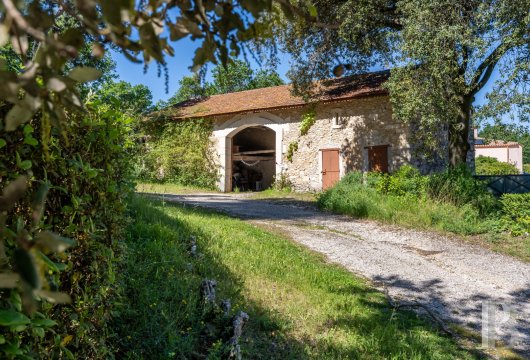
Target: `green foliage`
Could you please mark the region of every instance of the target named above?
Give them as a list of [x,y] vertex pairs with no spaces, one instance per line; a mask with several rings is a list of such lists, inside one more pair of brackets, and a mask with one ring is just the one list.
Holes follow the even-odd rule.
[[152,181],[174,182],[183,185],[187,185],[205,188],[214,188],[218,175],[218,171],[212,151],[210,138],[213,126],[210,120],[197,120],[190,121],[168,122],[161,129],[147,130],[151,137],[139,159],[138,170],[138,177],[143,180]]
[[425,229],[434,229],[462,234],[474,234],[486,232],[490,224],[482,218],[478,210],[470,204],[460,206],[430,198],[423,194],[419,196],[402,192],[407,188],[415,192],[420,188],[424,187],[426,180],[401,183],[397,181],[392,182],[396,185],[396,190],[403,195],[398,195],[381,192],[381,190],[388,191],[380,184],[380,180],[389,182],[388,177],[379,175],[366,177],[357,171],[348,174],[334,187],[324,192],[318,199],[318,204],[321,208],[335,212],[363,218],[369,218],[403,226]]
[[285,192],[291,192],[293,188],[293,185],[286,173],[282,171],[277,177],[275,176],[273,183],[271,187],[275,190]]
[[334,0],[314,3],[319,22],[308,22],[306,17],[284,20],[276,35],[283,43],[296,64],[290,75],[297,88],[306,89],[313,79],[329,78],[334,67],[334,76],[340,76],[347,71],[355,73],[381,66],[391,68],[391,74],[386,86],[389,90],[394,115],[399,119],[413,123],[419,122],[417,136],[426,135],[435,147],[442,146],[434,132],[449,123],[451,163],[465,162],[467,131],[471,125],[471,116],[474,98],[490,81],[495,69],[499,75],[488,98],[492,103],[487,112],[488,116],[510,113],[513,108],[520,109],[519,114],[527,118],[529,93],[527,89],[529,66],[528,28],[530,24],[528,14],[529,0],[505,0],[490,2],[475,0],[463,2],[459,0],[437,1],[410,0],[405,1]]
[[384,194],[388,194],[400,196],[410,195],[418,197],[421,197],[425,195],[425,188],[429,178],[421,175],[418,169],[408,165],[406,165],[399,168],[397,172],[391,175],[387,174],[382,174],[380,179],[376,184],[377,191]]
[[131,115],[147,114],[153,109],[151,92],[147,86],[143,85],[132,85],[128,82],[122,81],[117,82],[109,81],[104,84],[94,95],[101,99],[103,103],[112,103],[114,108],[119,108],[124,112]]
[[252,83],[253,71],[246,61],[235,60],[235,61],[228,63],[226,67],[220,66],[215,67],[212,71],[213,83],[206,86],[209,94],[220,94],[236,92],[253,88]]
[[190,100],[201,98],[207,95],[207,89],[202,84],[201,76],[198,74],[194,74],[192,75],[183,77],[179,82],[179,88],[176,93],[165,102],[161,102],[157,104],[157,108],[162,109],[168,106],[177,104],[185,101]]
[[526,174],[530,174],[530,164],[524,164],[523,166],[523,170]]
[[[44,358],[55,358],[75,355],[82,358],[101,358],[113,353],[112,346],[106,339],[110,331],[107,324],[112,310],[111,304],[116,294],[113,287],[115,242],[123,226],[125,201],[132,188],[130,180],[131,159],[134,154],[134,144],[130,139],[131,119],[104,103],[94,100],[83,115],[71,114],[66,121],[68,131],[61,132],[51,128],[45,117],[36,117],[26,124],[11,132],[0,131],[0,136],[6,143],[0,151],[0,177],[4,194],[10,185],[25,178],[28,190],[21,192],[15,207],[4,217],[0,238],[6,251],[3,271],[17,269],[23,280],[12,290],[0,290],[0,307],[22,319],[26,316],[31,322],[22,326],[0,325],[0,334],[5,341],[0,346],[0,354],[8,358],[38,355]],[[25,284],[32,284],[41,300],[29,307],[24,295]],[[64,294],[71,295],[72,306],[57,307],[52,304],[68,301],[70,297]],[[77,244],[65,254],[61,253],[73,243],[62,236],[74,239]],[[46,143],[36,138],[38,133],[45,133]],[[25,223],[34,224],[25,231],[21,225]],[[23,166],[27,161],[32,167]],[[7,111],[5,104],[1,110]]]
[[293,160],[294,153],[298,150],[298,141],[294,141],[289,144],[287,152],[286,157],[289,162],[292,162]]
[[[299,127],[301,136],[305,136],[316,121],[316,111],[314,106],[310,106],[301,116],[300,129]],[[298,151],[299,141],[294,141],[289,144],[287,152],[286,157],[289,162],[293,161],[294,152]]]
[[[110,45],[119,50],[130,60],[147,64],[155,59],[160,74],[163,68],[167,73],[165,56],[175,54],[170,42],[190,37],[199,42],[192,64],[194,71],[209,62],[227,64],[230,57],[237,58],[247,42],[270,32],[255,26],[255,22],[271,5],[270,0],[243,1],[228,6],[222,1],[213,1],[205,7],[200,1],[195,7],[186,2],[167,2],[153,3],[148,11],[142,2],[124,2],[120,3],[97,0],[92,2],[80,2],[70,3],[66,6],[55,1],[10,2],[4,8],[0,29],[2,35],[0,46],[11,43],[13,52],[20,56],[20,62],[27,70],[23,77],[19,77],[20,66],[4,61],[0,62],[0,79],[5,85],[0,93],[0,99],[24,108],[28,115],[19,122],[25,123],[38,111],[46,112],[60,123],[66,110],[82,110],[82,104],[79,97],[80,74],[86,75],[96,69],[91,65],[84,69],[76,62],[85,54],[95,60],[104,58],[105,46]],[[166,14],[173,12],[181,14],[172,21],[167,21]],[[43,87],[50,91],[38,91]]]
[[[118,331],[117,338],[123,351],[119,355],[124,358],[199,358],[218,359],[225,343],[216,322],[204,317],[200,309],[199,287],[202,279],[216,279],[217,299],[231,299],[233,312],[243,310],[249,314],[250,320],[244,328],[240,343],[242,358],[263,359],[296,359],[397,358],[401,359],[472,358],[470,354],[462,350],[450,339],[443,336],[413,313],[392,309],[384,295],[370,288],[365,280],[340,267],[329,264],[326,260],[275,232],[270,232],[240,220],[214,212],[138,198],[133,203],[133,221],[129,224],[123,270],[118,276],[125,288],[124,309],[116,320]],[[196,236],[198,257],[190,256],[190,235]],[[322,331],[323,324],[328,324],[331,319],[343,319],[334,325],[334,331]],[[344,315],[349,314],[363,314],[359,318]]]
[[316,120],[316,111],[315,109],[312,105],[301,117],[300,128],[300,132],[301,136],[303,136],[307,134],[310,129],[314,124]]
[[475,170],[477,175],[510,175],[519,174],[520,172],[515,165],[509,163],[498,161],[496,158],[483,156],[480,156],[475,159]]
[[528,236],[530,232],[530,192],[525,194],[503,194],[500,200],[502,207],[502,211],[507,229],[511,231],[512,235],[517,236],[524,235]]
[[444,172],[431,175],[427,184],[427,195],[431,198],[437,201],[446,202],[459,206],[469,205],[478,210],[481,215],[487,215],[495,211],[497,207],[496,199],[488,192],[485,183],[482,181],[475,179],[469,170],[466,166],[460,166],[456,168],[448,170]]
[[283,81],[275,71],[270,69],[262,69],[256,72],[251,68],[246,61],[235,60],[228,63],[226,67],[219,65],[212,69],[213,82],[204,82],[204,73],[197,73],[190,76],[183,77],[179,82],[179,88],[175,94],[166,102],[162,102],[157,105],[159,109],[185,101],[213,95],[254,89],[273,86],[282,85]]

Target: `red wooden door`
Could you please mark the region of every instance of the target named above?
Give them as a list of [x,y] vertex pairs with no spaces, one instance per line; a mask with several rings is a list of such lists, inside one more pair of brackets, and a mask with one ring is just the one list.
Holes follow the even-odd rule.
[[338,181],[340,177],[339,162],[339,151],[335,149],[331,149],[327,150],[322,150],[322,183],[323,191],[331,187]]
[[386,144],[381,146],[373,146],[368,149],[369,167],[370,171],[385,173],[388,173],[388,147]]

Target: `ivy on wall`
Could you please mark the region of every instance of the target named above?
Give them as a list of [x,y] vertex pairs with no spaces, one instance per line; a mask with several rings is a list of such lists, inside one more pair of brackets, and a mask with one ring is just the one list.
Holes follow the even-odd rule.
[[[300,136],[305,136],[309,131],[316,121],[316,107],[313,103],[301,116],[300,121]],[[298,149],[299,142],[297,140],[290,143],[288,149],[286,157],[289,162],[292,162],[294,154]]]
[[307,134],[316,121],[316,112],[315,107],[313,104],[306,112],[302,114],[301,118],[300,131],[301,136],[303,136]]

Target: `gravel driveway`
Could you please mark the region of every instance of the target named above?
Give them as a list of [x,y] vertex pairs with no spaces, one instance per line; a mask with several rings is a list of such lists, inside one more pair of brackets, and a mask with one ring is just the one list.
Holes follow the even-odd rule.
[[497,326],[494,331],[502,340],[520,353],[530,358],[530,265],[507,256],[496,254],[477,246],[467,244],[435,234],[382,225],[371,221],[359,220],[321,212],[311,206],[306,206],[293,202],[254,200],[243,194],[188,194],[184,195],[164,195],[165,201],[175,201],[185,204],[211,208],[270,227],[275,227],[289,234],[293,240],[327,256],[328,260],[342,265],[351,271],[370,279],[377,288],[385,290],[395,300],[408,303],[417,301],[445,322],[460,325],[481,332],[483,304],[491,303],[490,316],[496,319]]

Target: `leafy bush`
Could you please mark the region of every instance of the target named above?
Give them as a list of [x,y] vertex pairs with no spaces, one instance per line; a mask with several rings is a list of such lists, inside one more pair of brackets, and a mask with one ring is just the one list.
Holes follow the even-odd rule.
[[523,164],[523,169],[524,173],[530,174],[530,164],[525,164],[524,166]]
[[502,212],[504,216],[504,221],[508,230],[510,230],[513,235],[517,236],[530,233],[530,193],[524,194],[503,194],[500,200],[502,207]]
[[213,126],[212,121],[203,119],[177,122],[168,122],[163,126],[159,127],[159,122],[155,121],[147,127],[148,139],[137,166],[139,179],[152,182],[172,182],[185,185],[208,188],[214,188],[218,177],[218,167],[215,162],[211,146],[210,138]]
[[410,195],[422,197],[425,193],[425,187],[428,181],[428,177],[421,176],[419,170],[409,165],[406,165],[399,168],[397,172],[391,175],[387,174],[381,175],[381,178],[377,184],[375,189],[384,194],[390,194],[400,196]]
[[520,172],[515,165],[509,163],[503,162],[498,161],[496,158],[483,156],[480,156],[475,159],[476,175],[508,175],[519,174]]
[[[132,188],[130,173],[131,159],[134,154],[134,145],[129,139],[130,119],[95,99],[88,107],[88,113],[81,115],[69,114],[63,124],[63,131],[51,127],[48,118],[38,116],[25,125],[11,132],[0,131],[4,146],[0,151],[0,186],[5,190],[5,184],[22,175],[27,175],[30,193],[34,193],[44,183],[49,187],[42,218],[36,231],[52,231],[76,240],[77,245],[66,254],[43,254],[33,246],[29,249],[28,265],[33,261],[38,267],[43,289],[47,291],[61,291],[72,296],[72,305],[55,306],[43,300],[36,304],[36,312],[29,311],[18,289],[0,290],[0,307],[2,312],[0,326],[0,353],[4,358],[25,357],[50,358],[106,358],[113,354],[112,331],[108,326],[116,295],[113,284],[116,241],[122,230],[126,200]],[[32,196],[27,194],[19,200],[16,208],[2,219],[7,233],[22,233],[21,224],[31,224],[34,215],[31,211]],[[4,270],[13,268],[16,263],[11,260],[19,250],[16,242],[6,241],[4,245],[8,263],[4,263]],[[0,113],[7,111],[8,106],[0,106]],[[38,141],[38,134],[43,134],[44,141]],[[7,317],[17,321],[6,321]]]

